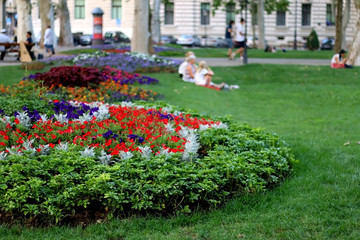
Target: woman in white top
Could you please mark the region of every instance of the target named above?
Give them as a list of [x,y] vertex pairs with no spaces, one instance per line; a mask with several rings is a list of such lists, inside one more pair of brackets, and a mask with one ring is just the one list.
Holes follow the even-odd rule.
[[331,60],[331,68],[345,68],[345,64],[347,59],[346,60],[345,55],[346,51],[342,49],[341,50],[341,51],[333,56]]
[[201,61],[200,60],[198,69],[196,70],[195,77],[195,83],[196,85],[207,86],[213,86],[213,87],[221,89],[225,87],[226,84],[224,83],[218,84],[214,84],[212,81],[212,77],[214,74],[212,70],[208,67],[205,61]]
[[195,56],[193,52],[189,51],[185,54],[185,61],[180,64],[178,71],[180,77],[182,80],[185,73],[186,69],[186,68],[188,61],[188,57],[192,55],[194,55]]
[[196,57],[194,55],[190,55],[187,59],[187,63],[184,74],[183,75],[183,79],[185,82],[189,82],[193,83],[194,81],[196,69],[195,63],[196,61]]

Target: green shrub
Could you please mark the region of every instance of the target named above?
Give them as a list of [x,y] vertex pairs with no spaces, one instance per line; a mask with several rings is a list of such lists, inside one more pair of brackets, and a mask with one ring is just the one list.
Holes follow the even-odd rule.
[[208,129],[200,132],[200,139],[201,147],[198,153],[199,157],[190,162],[181,160],[181,155],[158,156],[148,159],[136,157],[125,160],[121,160],[109,165],[100,164],[97,159],[82,157],[79,152],[80,146],[73,145],[66,151],[52,149],[51,154],[38,156],[26,152],[22,155],[11,155],[0,161],[0,220],[4,222],[10,220],[35,225],[44,224],[88,222],[106,218],[110,216],[127,216],[135,213],[156,212],[164,214],[180,212],[188,212],[200,208],[212,208],[220,205],[236,194],[264,191],[267,187],[272,187],[284,180],[290,173],[295,160],[286,144],[275,135],[266,133],[260,129],[253,129],[247,125],[226,119],[220,119],[228,125],[228,129]]
[[315,30],[313,29],[309,36],[307,40],[307,43],[306,44],[308,49],[311,50],[315,50],[319,49],[319,45],[320,47],[318,36]]

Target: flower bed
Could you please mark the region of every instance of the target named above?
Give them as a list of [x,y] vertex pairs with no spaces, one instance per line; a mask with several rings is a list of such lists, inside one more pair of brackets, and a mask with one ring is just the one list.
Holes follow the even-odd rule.
[[[52,57],[45,59],[39,60],[39,62],[47,64],[51,64],[58,63],[58,64],[65,63],[75,64],[76,65],[86,67],[95,67],[100,68],[109,66],[123,71],[132,72],[142,73],[149,72],[177,72],[177,69],[181,61],[176,60],[168,58],[160,57],[155,56],[157,55],[150,55],[135,53],[126,52],[124,53],[110,53],[98,51],[94,53],[80,54],[76,56],[73,55],[69,56],[60,56]],[[112,49],[108,49],[109,51]]]
[[80,221],[90,221],[105,218],[109,215],[127,215],[137,212],[160,212],[164,213],[187,212],[200,206],[204,208],[218,206],[236,193],[261,191],[280,182],[290,173],[294,159],[286,145],[276,136],[227,119],[216,119],[174,111],[170,108],[144,107],[125,102],[120,105],[58,101],[52,101],[48,107],[47,113],[24,108],[12,116],[2,116],[0,122],[0,198],[1,219],[5,220],[15,217],[33,224]]
[[[44,92],[51,92],[56,94],[53,96],[48,96],[48,98],[53,99],[60,97],[63,99],[83,101],[105,101],[109,103],[123,101],[148,100],[154,100],[161,97],[157,93],[150,90],[144,90],[132,85],[153,84],[158,83],[158,80],[135,73],[130,73],[109,67],[104,67],[100,69],[91,67],[69,66],[55,67],[44,73],[38,73],[27,77],[26,80],[15,86],[6,88],[0,88],[2,92],[11,94],[14,96],[40,88],[39,96],[43,97]],[[42,88],[44,85],[46,88]]]

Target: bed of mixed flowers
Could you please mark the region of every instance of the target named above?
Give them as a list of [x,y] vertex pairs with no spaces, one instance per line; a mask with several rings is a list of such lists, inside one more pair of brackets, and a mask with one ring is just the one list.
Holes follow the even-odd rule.
[[79,66],[90,67],[104,67],[109,66],[121,70],[129,72],[165,72],[176,72],[179,65],[181,61],[163,57],[159,57],[155,55],[151,55],[129,52],[125,51],[122,53],[115,53],[111,52],[97,51],[98,52],[75,55],[65,56],[56,56],[40,60],[38,61],[46,64],[61,63],[65,63],[74,64]]
[[10,94],[15,97],[30,91],[40,90],[38,94],[45,98],[44,93],[53,93],[55,96],[47,95],[48,98],[55,99],[60,98],[69,100],[84,101],[90,102],[95,101],[104,101],[109,103],[123,101],[133,101],[138,100],[153,101],[162,97],[154,91],[141,89],[139,85],[157,84],[159,80],[135,73],[130,73],[117,69],[109,67],[97,68],[91,67],[69,66],[62,66],[52,68],[47,72],[30,75],[17,85],[5,87],[0,86],[1,92]]
[[[227,128],[224,124],[201,118],[192,117],[179,112],[169,113],[164,109],[145,108],[141,106],[135,106],[131,103],[125,102],[120,105],[109,105],[98,102],[90,103],[85,103],[73,101],[55,101],[48,103],[53,107],[51,116],[37,111],[31,111],[25,106],[22,111],[15,112],[14,116],[7,116],[1,113],[0,122],[0,157],[4,159],[7,154],[20,154],[24,151],[29,151],[33,154],[43,154],[54,148],[66,148],[70,144],[78,145],[83,147],[81,153],[85,156],[96,156],[100,158],[106,156],[107,164],[116,158],[123,159],[130,158],[135,154],[148,158],[153,155],[162,154],[166,155],[179,152],[183,153],[184,159],[188,161],[191,155],[196,155],[199,146],[195,132],[209,128]],[[0,113],[4,112],[0,108]]]

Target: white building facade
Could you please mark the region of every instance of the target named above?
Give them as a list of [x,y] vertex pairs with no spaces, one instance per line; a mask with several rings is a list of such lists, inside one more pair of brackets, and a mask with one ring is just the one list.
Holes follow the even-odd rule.
[[[241,17],[247,16],[247,25],[248,35],[252,37],[252,24],[250,11],[241,11],[238,2],[221,7],[212,14],[213,10],[212,2],[208,0],[169,0],[166,4],[162,3],[160,12],[161,22],[161,33],[164,35],[171,35],[178,37],[183,34],[195,34],[199,36],[211,36],[224,37],[226,26],[230,19],[234,20],[238,23]],[[290,0],[289,11],[285,12],[274,12],[269,15],[265,13],[264,17],[265,21],[265,35],[267,42],[271,45],[279,46],[284,45],[290,46],[294,41],[294,34],[296,29],[298,42],[302,43],[314,28],[317,32],[320,40],[328,37],[335,38],[335,17],[331,10],[331,4],[332,0]],[[95,7],[99,7],[104,11],[103,20],[103,31],[122,31],[126,34],[131,37],[133,25],[134,0],[68,0],[72,31],[91,34],[93,30],[93,17],[91,12]],[[9,20],[10,10],[13,11],[13,4],[16,0],[0,0],[0,26],[5,27],[9,24]],[[351,3],[351,8],[350,21],[346,30],[347,44],[351,44],[353,36],[355,31],[357,15],[353,3]],[[37,0],[32,0],[33,6],[32,10],[33,24],[35,35],[40,32],[40,22],[37,3],[36,5]],[[59,33],[59,24],[57,20],[55,23],[55,32]],[[257,27],[255,22],[255,31],[256,35]],[[152,6],[153,0],[150,0],[150,5]]]

